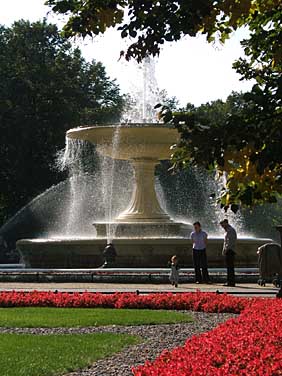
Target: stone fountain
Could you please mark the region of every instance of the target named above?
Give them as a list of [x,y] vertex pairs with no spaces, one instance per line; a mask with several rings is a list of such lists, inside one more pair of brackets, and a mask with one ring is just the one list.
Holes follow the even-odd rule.
[[[155,188],[155,167],[160,161],[169,159],[171,154],[171,145],[175,144],[179,139],[178,131],[173,127],[162,124],[125,124],[123,125],[101,126],[85,127],[72,129],[67,132],[67,137],[91,142],[95,144],[99,154],[115,159],[126,160],[131,162],[134,169],[135,180],[135,184],[132,197],[127,209],[114,219],[113,223],[99,222],[94,223],[98,237],[107,237],[107,226],[114,226],[114,238],[136,238],[138,234],[144,237],[156,237],[187,236],[191,227],[182,223],[176,222],[163,210],[158,200]],[[113,138],[117,140],[113,144]]]
[[[132,163],[135,174],[135,185],[131,201],[127,209],[110,222],[94,222],[97,234],[87,238],[62,238],[22,239],[17,242],[17,246],[23,255],[28,266],[39,268],[44,267],[87,268],[100,266],[102,262],[102,252],[106,244],[110,240],[114,242],[118,255],[116,263],[116,267],[165,267],[170,257],[174,254],[178,255],[183,266],[192,266],[190,231],[191,225],[174,221],[164,210],[158,200],[155,189],[155,167],[162,160],[169,159],[171,154],[171,146],[178,141],[179,137],[177,130],[168,125],[143,123],[145,124],[129,124],[82,127],[72,129],[67,132],[67,138],[88,141],[95,144],[99,154],[115,159],[127,160]],[[253,267],[257,265],[257,248],[270,239],[239,237],[237,252],[237,266],[246,267]],[[210,237],[208,247],[209,267],[218,267],[223,266],[223,259],[221,253],[223,237]],[[108,231],[110,227],[113,231]]]

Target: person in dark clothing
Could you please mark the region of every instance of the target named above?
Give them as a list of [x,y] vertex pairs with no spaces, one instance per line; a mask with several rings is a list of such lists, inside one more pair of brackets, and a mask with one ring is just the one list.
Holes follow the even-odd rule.
[[191,233],[191,237],[193,245],[193,261],[195,272],[195,282],[198,284],[203,282],[206,283],[210,283],[210,279],[208,271],[207,257],[206,252],[207,240],[208,236],[206,232],[202,230],[200,222],[195,222],[193,225],[195,230]]
[[227,219],[225,219],[220,222],[220,224],[225,231],[225,235],[222,253],[225,259],[225,263],[227,270],[227,283],[224,285],[234,287],[235,285],[235,272],[234,265],[236,252],[234,251],[236,250],[237,236],[236,230],[230,225]]
[[112,266],[115,262],[117,254],[116,250],[113,244],[112,243],[108,243],[103,251],[104,264],[100,267],[103,268],[108,268]]
[[8,258],[9,250],[8,245],[6,241],[3,236],[0,235],[0,263],[3,264],[9,263]]

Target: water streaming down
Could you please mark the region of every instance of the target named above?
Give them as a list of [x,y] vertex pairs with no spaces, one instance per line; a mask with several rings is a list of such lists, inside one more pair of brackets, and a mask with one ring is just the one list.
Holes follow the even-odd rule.
[[218,198],[219,198],[221,193],[226,187],[226,183],[227,183],[225,175],[221,176],[215,175],[213,179],[212,178],[212,182],[210,178],[209,184],[213,184],[214,190],[216,195],[212,202],[213,204],[213,210],[215,214],[215,215],[218,222],[219,217],[221,220],[223,216],[228,219],[229,222],[236,228],[239,235],[241,236],[250,237],[254,236],[254,235],[246,231],[246,228],[243,217],[240,210],[239,211],[235,213],[230,210],[229,210],[223,214],[223,211],[220,206],[218,202],[219,202]]
[[[67,170],[69,175],[67,192],[65,196],[65,210],[61,216],[61,225],[58,232],[53,231],[47,235],[56,238],[69,238],[96,237],[96,232],[92,222],[96,221],[105,222],[107,225],[107,238],[108,242],[114,237],[115,227],[114,219],[121,211],[125,209],[132,192],[133,180],[133,173],[132,168],[128,162],[110,158],[96,152],[95,147],[89,143],[81,140],[74,140],[67,137],[65,150],[58,154],[57,165],[60,170]],[[119,134],[117,126],[115,133],[113,144],[113,156],[118,145]]]
[[214,175],[211,175],[202,169],[193,167],[188,168],[173,175],[168,172],[169,164],[166,162],[160,166],[157,188],[158,193],[161,198],[162,205],[165,205],[167,211],[174,219],[185,223],[190,222],[200,221],[205,229],[208,231],[211,236],[218,236],[222,233],[218,222],[224,218],[228,218],[229,222],[236,228],[239,235],[246,236],[251,236],[247,232],[244,223],[243,218],[240,212],[236,213],[229,211],[226,213],[219,207],[218,200],[223,184],[222,180],[215,179]]
[[71,237],[76,238],[89,235],[89,230],[88,226],[85,226],[84,219],[86,217],[88,218],[86,205],[91,197],[89,197],[89,191],[88,187],[97,185],[95,181],[97,177],[93,170],[90,174],[87,168],[89,164],[93,164],[93,157],[91,161],[87,161],[87,143],[81,140],[73,140],[66,137],[66,146],[63,152],[59,153],[57,159],[57,165],[60,170],[67,170],[69,175],[68,182],[68,191],[65,200],[65,211],[62,217],[62,226],[59,234],[56,235],[59,237]]
[[101,173],[102,193],[103,200],[105,211],[106,233],[107,239],[107,243],[111,243],[115,235],[116,225],[114,222],[114,220],[118,213],[116,213],[113,203],[113,194],[117,187],[116,175],[117,169],[116,151],[119,144],[119,133],[120,125],[117,126],[114,132],[112,143],[112,158],[105,157],[103,154],[100,154],[100,169]]
[[77,218],[79,218],[81,214],[82,199],[82,195],[84,178],[83,173],[82,156],[84,148],[84,142],[80,140],[72,140],[66,139],[66,145],[65,152],[61,160],[61,169],[68,168],[69,174],[69,200],[67,206],[66,220],[64,224],[63,233],[64,231],[65,236],[77,236],[77,230],[78,232],[77,223]]

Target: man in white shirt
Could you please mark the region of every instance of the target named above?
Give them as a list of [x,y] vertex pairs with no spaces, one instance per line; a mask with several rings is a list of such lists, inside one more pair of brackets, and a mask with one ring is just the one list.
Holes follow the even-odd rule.
[[207,257],[206,252],[207,240],[208,236],[206,232],[202,230],[200,222],[196,221],[193,225],[195,230],[191,233],[191,237],[193,246],[193,261],[195,272],[195,282],[198,284],[203,282],[206,283],[210,283],[210,280],[208,272]]

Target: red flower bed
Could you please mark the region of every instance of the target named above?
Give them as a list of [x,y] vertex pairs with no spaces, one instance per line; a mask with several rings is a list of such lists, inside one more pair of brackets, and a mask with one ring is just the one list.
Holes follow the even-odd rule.
[[40,292],[36,291],[30,292],[0,292],[0,307],[46,306],[53,307],[83,307],[130,308],[166,309],[183,310],[189,310],[209,312],[226,312],[239,313],[254,301],[251,299],[244,299],[225,294],[207,293],[198,292],[177,294],[165,293],[142,295],[138,295],[134,293],[119,293],[111,294],[91,293],[85,292],[81,293],[47,292]]
[[148,362],[143,366],[133,369],[133,375],[138,376],[234,376],[275,376],[282,375],[282,299],[252,299],[251,304],[247,304],[244,311],[235,319],[231,319],[209,332],[190,338],[183,347],[176,348],[170,352],[166,351],[152,363]]
[[196,293],[138,295],[134,293],[118,293],[112,294],[90,293],[69,293],[41,292],[36,291],[32,292],[0,292],[0,307],[46,306],[53,307],[79,307],[136,308],[190,310],[209,312],[224,312],[241,313],[238,317],[227,321],[211,331],[188,339],[185,345],[170,351],[166,351],[153,362],[148,362],[144,365],[133,369],[133,375],[138,376],[253,376],[277,376],[282,375],[282,299],[242,298],[224,294],[194,292]]

